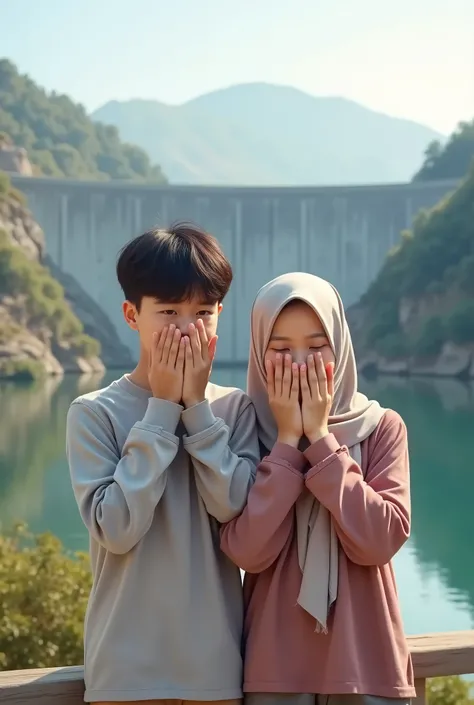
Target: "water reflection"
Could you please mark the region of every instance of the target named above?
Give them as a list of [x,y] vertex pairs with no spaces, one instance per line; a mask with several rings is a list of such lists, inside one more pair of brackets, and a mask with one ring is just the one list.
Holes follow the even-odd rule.
[[[366,393],[380,400],[381,404],[396,409],[405,419],[409,431],[412,479],[413,528],[411,540],[396,559],[396,569],[407,632],[465,629],[472,627],[474,607],[474,562],[472,558],[471,504],[474,493],[474,475],[471,462],[474,437],[474,387],[454,380],[410,380],[395,378],[380,378],[374,381],[363,380],[362,387]],[[73,498],[64,449],[66,415],[70,402],[78,395],[105,385],[118,376],[116,372],[100,377],[71,377],[30,385],[0,384],[0,516],[3,526],[18,520],[26,520],[34,532],[49,530],[58,535],[70,549],[87,549],[87,537]],[[217,383],[242,387],[245,383],[245,370],[215,370],[213,377]]]
[[376,395],[382,404],[397,409],[404,419],[409,430],[413,516],[411,548],[416,556],[416,562],[423,579],[427,599],[435,575],[446,585],[450,601],[469,607],[471,622],[474,611],[474,564],[472,548],[472,502],[474,495],[474,474],[472,470],[474,431],[474,386],[454,380],[404,380],[386,379],[364,384],[367,393]]

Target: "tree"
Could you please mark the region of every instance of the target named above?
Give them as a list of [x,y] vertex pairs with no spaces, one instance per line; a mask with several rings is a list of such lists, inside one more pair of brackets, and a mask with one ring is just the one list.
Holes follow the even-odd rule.
[[414,177],[414,181],[425,181],[449,179],[461,179],[467,174],[474,157],[474,120],[470,122],[461,122],[451,136],[444,147],[437,141],[431,142],[426,149],[424,161],[420,169]]

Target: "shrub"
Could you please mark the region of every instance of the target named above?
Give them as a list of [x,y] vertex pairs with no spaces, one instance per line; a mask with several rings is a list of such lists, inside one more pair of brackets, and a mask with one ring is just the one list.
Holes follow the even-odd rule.
[[427,681],[426,694],[426,698],[428,705],[472,705],[474,701],[471,697],[472,688],[472,684],[457,675],[451,676],[434,678]]
[[10,180],[8,176],[5,172],[1,171],[0,172],[0,195],[6,194],[9,192],[10,188]]
[[408,348],[406,340],[402,332],[401,331],[397,333],[391,333],[377,342],[376,347],[377,352],[387,359],[397,359],[405,357],[408,353]]
[[99,357],[101,352],[101,346],[99,341],[84,333],[81,333],[72,340],[72,346],[78,355],[85,358],[95,357]]
[[446,332],[442,318],[437,316],[432,316],[425,321],[419,334],[414,341],[413,350],[416,357],[423,358],[428,357],[428,358],[437,356],[441,351],[443,344],[446,339]]
[[446,318],[445,325],[447,335],[450,340],[457,344],[462,344],[474,342],[474,300],[468,300],[459,304],[457,308]]
[[45,369],[43,365],[40,361],[29,358],[19,359],[11,359],[7,358],[0,360],[0,378],[22,381],[33,381],[39,379],[45,375]]
[[27,533],[25,527],[20,526],[10,535],[0,537],[0,669],[9,670],[76,665],[83,663],[83,622],[91,581],[88,559],[84,554],[67,554],[60,541],[49,533],[33,537]]

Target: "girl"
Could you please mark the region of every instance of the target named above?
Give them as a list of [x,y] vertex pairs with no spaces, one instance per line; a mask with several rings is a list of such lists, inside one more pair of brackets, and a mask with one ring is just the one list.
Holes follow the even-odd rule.
[[404,635],[391,560],[410,535],[409,469],[406,427],[398,414],[359,394],[354,353],[341,299],[330,283],[304,272],[280,276],[260,289],[252,310],[248,392],[256,408],[264,454],[244,512],[222,528],[221,543],[224,552],[247,573],[244,584],[246,657],[244,687],[248,705],[376,705],[395,699],[406,705],[415,694],[412,665]]

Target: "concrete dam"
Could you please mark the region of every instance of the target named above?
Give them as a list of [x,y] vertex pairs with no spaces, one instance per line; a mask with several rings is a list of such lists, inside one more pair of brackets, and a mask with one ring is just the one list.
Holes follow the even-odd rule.
[[122,294],[115,278],[115,263],[118,250],[127,240],[153,226],[163,226],[179,219],[195,221],[217,237],[233,265],[235,278],[222,313],[219,331],[218,362],[244,363],[248,356],[250,307],[258,288],[271,278],[288,271],[305,271],[319,275],[331,281],[339,289],[346,307],[356,302],[377,275],[388,252],[399,240],[401,231],[410,227],[414,217],[420,209],[431,207],[457,186],[454,181],[347,187],[256,188],[244,187],[159,186],[114,182],[90,182],[13,176],[12,183],[26,194],[30,208],[45,232],[48,253],[59,267],[76,278],[107,314],[123,340],[136,355],[138,347],[135,334],[123,323],[121,311]]

